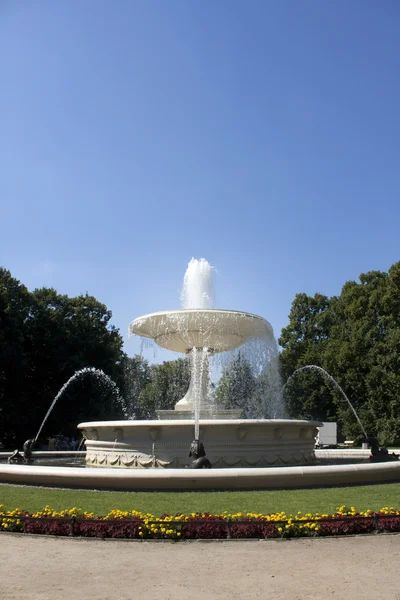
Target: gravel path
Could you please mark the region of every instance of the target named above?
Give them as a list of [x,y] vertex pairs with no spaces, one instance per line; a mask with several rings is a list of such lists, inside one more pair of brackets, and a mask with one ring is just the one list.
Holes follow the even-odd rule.
[[400,535],[366,536],[343,538],[273,541],[191,542],[140,542],[73,539],[15,535],[2,533],[0,537],[0,600],[113,600],[152,599],[219,600],[269,598],[298,600],[313,599],[327,599],[400,600]]

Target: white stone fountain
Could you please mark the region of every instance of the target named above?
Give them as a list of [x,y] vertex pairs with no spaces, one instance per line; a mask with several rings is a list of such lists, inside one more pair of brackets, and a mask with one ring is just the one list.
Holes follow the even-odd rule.
[[[187,393],[176,405],[174,410],[158,412],[158,421],[126,421],[81,423],[78,427],[86,439],[86,463],[91,466],[104,467],[137,468],[159,467],[166,468],[183,468],[188,462],[188,450],[193,439],[200,439],[206,447],[207,455],[214,468],[245,467],[263,467],[275,465],[306,464],[314,461],[314,448],[318,422],[282,419],[240,419],[241,410],[232,410],[216,407],[210,402],[209,385],[210,377],[209,356],[232,350],[251,340],[258,339],[271,346],[277,352],[272,327],[265,319],[249,313],[230,310],[213,309],[212,269],[206,260],[191,260],[185,275],[182,297],[183,309],[153,313],[137,318],[128,326],[131,333],[154,340],[161,347],[188,355],[191,361],[191,381]],[[277,359],[273,368],[277,370]]]
[[264,319],[252,314],[236,311],[208,309],[201,308],[159,312],[143,316],[133,321],[128,329],[135,334],[152,339],[160,346],[169,350],[186,354],[191,360],[191,379],[188,391],[172,411],[162,410],[158,411],[159,418],[166,419],[196,418],[196,403],[199,399],[199,412],[202,418],[208,417],[217,418],[240,418],[241,410],[216,408],[209,401],[209,357],[214,354],[232,350],[240,346],[247,341],[256,337],[263,338],[273,335],[271,325]]
[[[212,308],[211,269],[206,261],[191,261],[185,276],[183,299],[184,310],[151,314],[134,321],[129,328],[135,333],[152,338],[161,346],[188,353],[192,359],[192,380],[187,394],[176,406],[174,411],[159,412],[160,419],[151,421],[82,422],[79,427],[87,439],[86,468],[42,465],[35,462],[29,465],[0,463],[0,482],[33,485],[100,489],[161,490],[191,490],[274,489],[400,481],[400,461],[377,464],[323,464],[302,466],[314,460],[314,438],[320,423],[282,419],[250,419],[232,418],[233,414],[222,409],[215,412],[209,397],[209,357],[235,347],[241,348],[253,338],[268,348],[266,355],[277,377],[277,354],[271,326],[263,318],[235,311],[217,311]],[[189,461],[188,451],[194,437],[203,441],[213,469],[180,469]],[[316,450],[319,459],[361,458],[368,462],[369,450],[338,450],[334,451]],[[276,401],[273,412],[279,414]],[[279,377],[275,389],[280,390]],[[9,453],[4,453],[3,459],[7,460]]]

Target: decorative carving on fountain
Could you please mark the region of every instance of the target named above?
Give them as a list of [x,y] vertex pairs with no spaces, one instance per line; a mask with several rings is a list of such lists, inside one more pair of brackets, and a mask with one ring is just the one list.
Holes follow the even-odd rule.
[[308,428],[301,428],[299,434],[300,439],[304,440],[311,439],[312,435],[312,431]]
[[369,444],[371,449],[370,462],[386,462],[395,461],[399,460],[399,455],[395,453],[390,453],[386,447],[380,447],[379,443],[376,437],[371,436],[366,439]]
[[121,427],[116,427],[115,429],[114,427],[115,442],[119,442],[123,441],[124,437],[123,428]]
[[239,440],[243,440],[247,437],[248,431],[249,430],[243,427],[238,427],[236,430],[236,435],[238,439]]
[[153,441],[154,442],[160,438],[160,429],[155,427],[151,427],[153,428],[149,428],[148,432],[150,436]]
[[189,457],[193,457],[193,462],[189,465],[184,465],[188,468],[197,469],[208,468],[212,468],[211,462],[209,460],[206,456],[205,449],[203,443],[197,439],[192,442],[190,448]]
[[20,453],[19,450],[15,450],[8,459],[9,464],[33,464],[32,451],[33,447],[36,441],[35,439],[27,439],[23,445],[23,454]]
[[98,430],[97,428],[90,428],[88,431],[88,437],[87,439],[95,441],[99,439],[99,435]]
[[173,465],[174,461],[166,462],[168,461],[163,461],[153,456],[139,454],[135,455],[129,455],[125,453],[104,453],[99,452],[95,453],[87,453],[86,462],[90,465],[94,466],[98,465],[115,467],[138,468],[165,468],[175,466],[184,466],[183,464],[179,465]]
[[[175,456],[169,461],[165,461],[149,454],[126,452],[96,452],[88,452],[87,457],[87,464],[91,466],[140,469],[155,468],[188,468],[187,462],[183,456]],[[260,454],[252,459],[248,456],[239,454],[229,457],[219,454],[213,456],[213,468],[259,468],[277,466],[299,465],[306,464],[313,464],[315,461],[314,453],[311,449],[309,452],[301,451],[298,455],[291,452],[283,453]],[[202,458],[196,453],[197,459]],[[192,468],[202,468],[200,467],[192,466]]]

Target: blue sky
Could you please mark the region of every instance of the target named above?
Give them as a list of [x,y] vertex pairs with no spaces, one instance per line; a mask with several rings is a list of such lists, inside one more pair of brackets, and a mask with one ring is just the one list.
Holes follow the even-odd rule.
[[[399,259],[400,189],[400,38],[398,31],[400,4],[395,0],[291,0],[211,1],[187,0],[57,0],[3,0],[0,4],[0,200],[1,206],[0,263],[31,289],[46,285],[70,295],[89,292],[113,310],[113,322],[125,336],[129,322],[143,313],[179,307],[179,289],[190,257],[204,257],[217,267],[217,306],[259,313],[271,322],[277,335],[285,324],[296,292],[338,294],[344,282],[372,269],[386,270]],[[126,341],[128,354],[138,352],[139,343]]]

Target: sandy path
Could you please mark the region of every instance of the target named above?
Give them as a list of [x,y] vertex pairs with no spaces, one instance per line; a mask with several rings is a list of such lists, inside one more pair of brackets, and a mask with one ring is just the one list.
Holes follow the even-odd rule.
[[186,543],[83,540],[20,536],[2,533],[0,537],[0,600],[54,600],[77,599],[100,600],[163,599],[212,600],[254,598],[293,599],[325,599],[400,600],[400,535],[363,536],[350,538],[279,541],[190,542]]

